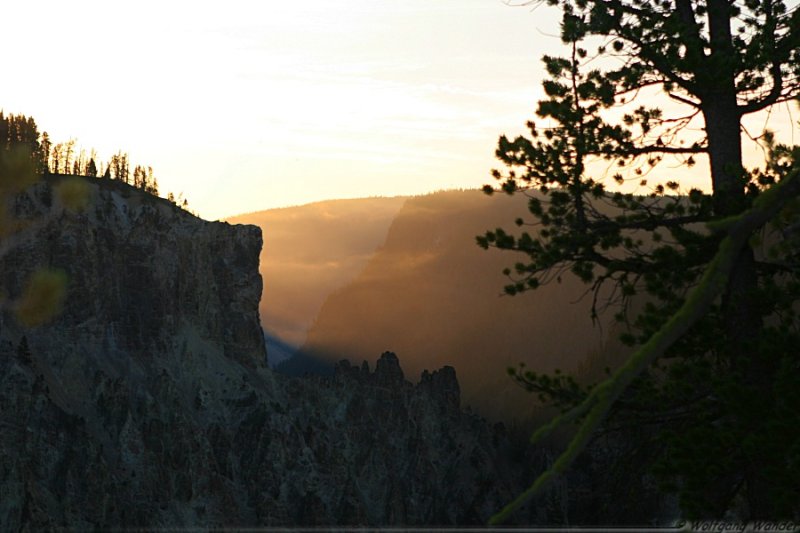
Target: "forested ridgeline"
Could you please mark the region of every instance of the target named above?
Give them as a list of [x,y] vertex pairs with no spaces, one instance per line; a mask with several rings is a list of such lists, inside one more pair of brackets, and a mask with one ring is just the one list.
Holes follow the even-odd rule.
[[[88,150],[79,148],[75,139],[54,144],[46,131],[40,133],[35,120],[24,115],[6,114],[0,110],[0,158],[10,173],[15,173],[14,169],[23,172],[23,167],[40,175],[48,174],[79,175],[121,181],[156,196],[160,193],[158,183],[151,166],[132,165],[128,154],[120,150],[107,161],[100,160],[94,149]],[[175,197],[170,193],[170,200],[175,202]],[[34,168],[29,169],[31,162]],[[185,207],[186,202],[182,200]]]

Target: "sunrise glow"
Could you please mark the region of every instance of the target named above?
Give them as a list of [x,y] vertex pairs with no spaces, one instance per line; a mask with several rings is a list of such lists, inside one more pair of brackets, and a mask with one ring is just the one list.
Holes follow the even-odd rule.
[[[0,104],[6,112],[30,115],[58,142],[72,138],[106,158],[121,148],[129,152],[133,161],[154,166],[162,191],[184,192],[195,212],[212,219],[269,208],[333,198],[412,194],[452,188],[476,188],[489,181],[497,135],[521,133],[540,96],[541,55],[561,52],[560,39],[554,34],[559,14],[549,9],[512,7],[499,0],[414,0],[380,3],[358,0],[286,2],[281,1],[181,2],[81,0],[67,3],[50,0],[38,3],[14,2],[4,7],[5,24],[0,43],[6,51],[4,71],[14,74],[12,82],[4,84]],[[791,124],[788,113],[775,113],[773,124]]]
[[496,137],[502,131],[519,130],[536,101],[541,54],[548,48],[557,49],[560,41],[536,30],[553,27],[555,14],[512,8],[496,0],[379,3],[363,1],[252,2],[107,2],[83,0],[76,2],[16,2],[4,7],[6,24],[0,39],[4,50],[15,51],[6,61],[5,72],[14,72],[14,83],[4,85],[1,104],[7,112],[31,115],[56,140],[74,139],[106,156],[121,148],[130,152],[132,159],[154,166],[163,190],[186,193],[194,210],[209,218],[328,198],[419,193],[437,189],[478,186],[486,181]]

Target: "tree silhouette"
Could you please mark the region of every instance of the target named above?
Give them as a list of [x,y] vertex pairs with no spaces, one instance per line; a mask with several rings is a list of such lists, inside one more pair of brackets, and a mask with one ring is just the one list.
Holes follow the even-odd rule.
[[[535,225],[539,233],[493,230],[478,238],[479,245],[523,252],[527,259],[507,271],[509,295],[533,289],[570,271],[591,285],[596,317],[606,287],[620,310],[615,317],[631,326],[624,340],[640,346],[631,360],[605,382],[587,390],[568,378],[510,370],[519,383],[556,404],[575,407],[538,435],[565,421],[583,420],[574,442],[556,464],[527,492],[495,518],[501,521],[574,459],[601,423],[652,428],[651,438],[660,451],[653,467],[667,489],[678,490],[684,513],[690,517],[722,517],[731,510],[744,519],[794,517],[799,512],[800,440],[800,376],[795,347],[800,343],[800,327],[796,314],[800,288],[800,264],[797,260],[798,149],[777,144],[769,131],[758,137],[767,155],[761,168],[745,169],[742,159],[742,117],[797,98],[800,88],[800,12],[774,0],[725,1],[550,0],[526,3],[558,5],[563,13],[561,35],[570,55],[543,58],[549,77],[543,84],[547,98],[539,103],[537,114],[545,125],[529,122],[530,137],[500,138],[497,154],[508,170],[492,172],[504,192],[526,194],[531,218],[517,221],[518,226]],[[646,188],[659,173],[675,173],[663,161],[689,166],[707,157],[709,194],[685,187],[668,175],[645,194],[624,191],[631,180]],[[602,161],[617,167],[615,193],[596,169]],[[657,107],[649,99],[653,88],[660,88],[670,105]],[[632,298],[642,292],[642,311],[633,317],[627,310]]]
[[50,160],[48,163],[51,172],[55,174],[61,174],[63,171],[65,174],[64,149],[64,145],[60,143],[55,144],[50,152]]
[[52,144],[50,140],[48,132],[42,132],[41,139],[39,145],[40,157],[39,163],[36,169],[38,173],[43,174],[50,171],[49,163],[51,155]]
[[158,185],[151,166],[136,165],[131,176],[130,168],[131,164],[129,155],[121,150],[117,151],[105,165],[105,170],[101,173],[102,163],[98,160],[96,151],[92,149],[89,153],[84,149],[76,150],[77,142],[74,138],[66,142],[53,144],[47,132],[40,134],[34,119],[20,115],[6,115],[0,110],[0,148],[7,150],[25,149],[35,164],[34,173],[41,175],[47,173],[73,175],[81,175],[122,181],[158,197]]
[[98,170],[95,161],[94,157],[91,157],[87,165],[86,175],[92,177],[97,177],[98,175]]

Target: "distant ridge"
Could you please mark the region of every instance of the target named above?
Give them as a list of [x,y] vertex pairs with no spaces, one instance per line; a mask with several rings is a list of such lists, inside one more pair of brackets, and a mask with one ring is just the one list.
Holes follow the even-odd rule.
[[587,288],[571,275],[564,275],[561,283],[554,283],[529,294],[512,297],[501,295],[507,280],[501,271],[521,259],[513,254],[495,250],[483,251],[475,243],[475,236],[498,226],[511,227],[518,216],[524,216],[525,204],[520,198],[501,195],[489,197],[475,190],[442,192],[408,199],[389,227],[384,245],[375,254],[355,280],[329,295],[309,331],[307,341],[294,359],[284,362],[278,370],[295,375],[332,372],[332,365],[343,357],[355,362],[369,359],[371,354],[387,350],[397,352],[412,376],[431,366],[451,365],[457,369],[465,403],[496,419],[523,418],[530,415],[524,406],[534,405],[534,398],[512,383],[505,369],[522,361],[535,371],[573,370],[586,365],[587,356],[602,353],[605,341],[602,331],[593,327],[589,314],[590,298],[582,298]]
[[406,200],[406,197],[370,198],[322,201],[300,206],[266,210],[228,218],[228,222],[236,224],[252,224],[261,227],[264,240],[264,244],[260,258],[260,270],[264,283],[264,292],[259,308],[262,324],[272,340],[278,339],[286,347],[301,346],[305,341],[307,331],[324,300],[329,294],[354,279],[367,263],[377,248],[383,244],[390,224]]

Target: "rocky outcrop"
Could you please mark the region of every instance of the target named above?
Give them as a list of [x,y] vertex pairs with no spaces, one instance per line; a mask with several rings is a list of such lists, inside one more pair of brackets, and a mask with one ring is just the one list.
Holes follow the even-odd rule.
[[445,366],[441,369],[430,374],[426,369],[422,373],[419,387],[435,398],[443,404],[455,409],[460,408],[460,388],[456,376],[455,369],[450,366]]
[[[368,362],[364,361],[360,367],[354,366],[347,360],[341,360],[335,367],[335,379],[340,382],[349,382],[346,380],[354,380],[358,382],[381,387],[405,387],[410,389],[411,384],[406,382],[397,355],[392,352],[384,352],[376,362],[376,368],[374,373],[370,373]],[[459,412],[460,408],[460,390],[454,367],[446,366],[432,373],[427,370],[423,371],[418,384],[413,387],[414,395],[423,396],[433,404],[452,411]]]
[[204,222],[162,200],[119,183],[87,180],[92,201],[87,211],[72,215],[52,193],[53,177],[16,198],[12,212],[26,226],[0,257],[0,285],[12,298],[20,293],[30,274],[42,266],[64,269],[69,279],[66,306],[50,324],[31,329],[22,328],[7,307],[0,316],[0,530],[25,529],[200,526],[481,524],[522,487],[505,432],[460,409],[458,381],[452,367],[425,374],[416,386],[406,381],[395,354],[383,354],[373,371],[341,362],[334,378],[289,379],[274,375],[267,367],[258,316],[261,281],[257,270],[261,239],[259,228]]

